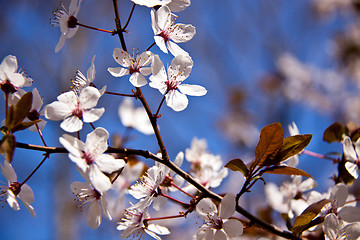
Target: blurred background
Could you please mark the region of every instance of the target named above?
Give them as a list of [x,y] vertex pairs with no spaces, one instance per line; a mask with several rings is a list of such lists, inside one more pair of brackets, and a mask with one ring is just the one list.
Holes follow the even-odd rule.
[[[191,41],[179,45],[193,57],[194,65],[191,75],[185,82],[203,86],[209,91],[204,97],[189,97],[189,105],[183,112],[176,112],[164,105],[160,112],[162,116],[158,121],[165,145],[171,158],[174,159],[177,153],[189,148],[193,137],[207,139],[209,152],[222,157],[224,165],[233,158],[241,158],[246,162],[252,160],[261,127],[274,122],[281,122],[285,135],[289,137],[288,126],[294,121],[302,134],[309,133],[314,135],[307,149],[322,154],[342,151],[342,146],[338,143],[329,144],[322,141],[323,131],[335,121],[346,123],[350,121],[360,122],[360,44],[359,1],[345,0],[309,0],[297,1],[277,0],[269,1],[263,0],[221,1],[209,0],[205,1],[194,1],[185,11],[179,12],[177,22],[193,24],[198,32]],[[7,1],[0,0],[0,59],[12,54],[16,56],[19,64],[34,81],[33,86],[39,90],[45,105],[53,102],[60,93],[68,90],[78,68],[85,75],[94,54],[96,71],[94,83],[99,89],[106,85],[109,92],[131,93],[132,86],[127,77],[117,78],[110,75],[106,68],[119,66],[112,57],[113,48],[120,47],[119,37],[81,27],[72,39],[68,39],[59,53],[55,54],[54,50],[60,36],[59,28],[50,24],[53,12],[60,7],[60,1],[26,0]],[[87,210],[81,211],[76,206],[70,187],[71,182],[82,179],[65,154],[52,155],[28,182],[35,194],[34,206],[37,216],[34,220],[21,204],[21,211],[13,211],[6,203],[0,210],[0,239],[96,239],[100,237],[119,239],[121,233],[116,230],[116,223],[105,220],[99,228],[94,230],[87,226]],[[126,48],[141,52],[154,42],[149,8],[137,5],[125,35]],[[78,17],[80,23],[110,30],[115,28],[112,1],[83,0]],[[334,183],[329,179],[336,171],[336,166],[329,161],[301,155],[298,167],[313,175],[318,184],[317,190],[323,192]],[[93,125],[105,127],[112,136],[123,135],[127,130],[121,123],[117,110],[124,97],[104,95],[97,106],[106,107],[105,115]],[[42,159],[42,153],[16,149],[13,165],[20,181],[26,178]],[[125,147],[148,150],[154,152],[158,151],[154,135],[146,136],[133,130]],[[242,176],[238,173],[230,173],[219,188],[213,190],[218,193],[231,192],[236,193],[241,187]],[[48,146],[60,146],[58,139],[63,133],[57,122],[48,121],[43,133]],[[152,110],[155,111],[162,97],[160,93],[146,85],[142,90]],[[17,141],[42,145],[39,135],[28,130],[15,134]],[[126,22],[133,3],[128,0],[118,0],[122,25]],[[256,199],[265,204],[262,197],[263,185],[258,182],[253,193],[249,194],[243,204]],[[170,65],[173,56],[163,54],[155,45],[150,51],[159,55],[165,66]],[[269,176],[265,180],[278,181],[284,178]],[[71,1],[63,0],[63,4],[67,9]],[[149,166],[153,165],[152,161],[141,159]],[[83,137],[92,128],[85,128]],[[256,206],[249,206],[249,210],[256,211]],[[183,169],[189,170],[185,163]],[[2,117],[5,111],[1,108]]]

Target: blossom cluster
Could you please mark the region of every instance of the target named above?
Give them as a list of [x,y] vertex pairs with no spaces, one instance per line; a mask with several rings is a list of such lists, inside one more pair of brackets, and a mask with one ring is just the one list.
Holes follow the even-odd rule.
[[[323,139],[329,142],[337,141],[342,144],[342,159],[332,159],[338,165],[339,175],[332,177],[335,183],[325,194],[315,190],[316,182],[308,173],[296,168],[301,154],[319,156],[304,149],[312,139],[310,134],[301,135],[295,123],[289,126],[290,137],[285,137],[280,123],[271,124],[260,131],[260,137],[253,160],[246,163],[238,158],[225,163],[220,155],[213,154],[208,148],[206,140],[194,137],[189,148],[177,150],[177,155],[173,158],[169,156],[159,130],[158,121],[163,103],[176,112],[184,111],[189,103],[188,96],[205,96],[208,90],[201,85],[184,83],[191,75],[194,63],[190,54],[180,44],[189,41],[196,35],[196,28],[190,24],[177,23],[178,17],[175,12],[183,11],[191,4],[190,0],[131,0],[133,6],[128,22],[136,6],[150,8],[149,17],[153,33],[152,44],[142,52],[138,50],[128,52],[123,38],[128,25],[121,29],[118,13],[115,8],[116,29],[112,31],[86,26],[78,18],[82,0],[72,0],[68,9],[61,2],[61,9],[55,11],[52,24],[60,27],[61,36],[55,48],[55,54],[65,46],[66,40],[74,37],[81,27],[121,36],[121,48],[115,46],[111,56],[118,65],[107,67],[108,77],[128,78],[133,89],[127,93],[110,92],[106,85],[99,89],[95,84],[95,55],[91,58],[90,66],[85,74],[78,70],[68,90],[58,95],[56,100],[45,104],[37,88],[27,91],[22,88],[32,87],[33,80],[18,68],[17,57],[10,55],[6,56],[0,65],[0,87],[5,99],[5,119],[0,130],[3,134],[0,144],[0,153],[6,157],[0,169],[7,182],[0,189],[1,206],[6,202],[15,211],[20,209],[18,198],[35,218],[34,194],[27,182],[53,153],[66,153],[83,180],[71,182],[69,189],[76,195],[79,206],[87,210],[88,226],[96,230],[103,222],[103,216],[115,222],[122,239],[131,237],[141,239],[146,234],[158,240],[164,235],[170,235],[173,225],[166,223],[175,219],[186,219],[190,216],[200,219],[197,231],[192,232],[192,239],[197,240],[211,239],[224,240],[252,237],[254,232],[265,239],[275,239],[269,233],[291,239],[318,237],[322,239],[360,239],[360,209],[357,205],[357,200],[351,189],[351,185],[360,176],[360,127],[352,128],[338,124],[329,128]],[[326,88],[328,92],[337,92],[342,87],[341,78],[335,74],[325,74],[334,83],[330,86],[313,79],[314,72],[325,76],[317,70],[305,66],[288,54],[282,54],[277,63],[281,76],[288,79],[281,88],[290,99],[302,99],[303,95],[320,98],[318,92],[307,92],[307,87],[318,83],[320,88]],[[131,137],[121,136],[118,143],[111,139],[111,134],[103,125],[102,117],[109,112],[100,100],[105,94],[124,98],[118,109],[118,116],[122,124],[127,130],[134,129],[145,135],[154,135],[159,147],[155,155],[148,150],[130,149],[125,147]],[[258,180],[263,181],[268,209],[280,213],[288,229],[282,231],[258,218],[242,207],[242,195],[248,193]],[[43,160],[23,181],[19,181],[12,164],[15,149],[20,147],[45,152]],[[59,126],[64,133],[58,139],[60,147],[48,147],[42,132],[48,120],[59,122]],[[232,185],[237,193],[213,193],[230,173],[229,169],[241,173],[243,185],[237,182]],[[38,133],[44,146],[16,142],[15,133],[27,129]],[[163,97],[153,113],[142,92],[147,87],[157,89]],[[281,185],[264,181],[264,173],[289,175]],[[252,124],[240,134],[250,146],[258,132]],[[160,49],[160,53],[172,59],[166,68],[160,56],[150,51],[155,45]],[[151,167],[139,158],[140,156],[156,161]],[[140,102],[143,107],[135,107]]]

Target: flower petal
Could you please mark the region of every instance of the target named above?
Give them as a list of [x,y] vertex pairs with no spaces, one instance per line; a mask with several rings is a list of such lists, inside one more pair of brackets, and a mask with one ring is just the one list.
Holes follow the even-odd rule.
[[121,168],[125,166],[125,161],[121,159],[116,159],[112,156],[107,154],[103,154],[97,156],[95,161],[99,168],[102,172],[111,173],[115,171],[117,171]]
[[60,124],[60,126],[64,131],[71,132],[76,132],[82,129],[83,125],[83,123],[78,117],[74,116],[71,116],[67,118]]
[[217,209],[215,205],[210,198],[204,198],[198,203],[196,207],[196,211],[199,215],[201,217],[205,220],[208,220],[209,218],[209,216],[216,215],[217,215]]
[[99,127],[87,135],[86,140],[85,147],[85,151],[86,153],[95,154],[101,154],[105,152],[106,151],[108,147],[108,143],[107,143],[109,136],[109,134],[107,130],[101,127]]
[[94,88],[95,87],[88,86],[81,91],[79,98],[80,105],[80,109],[88,109],[92,108],[96,106],[98,101],[101,96],[101,94],[98,89]]
[[242,223],[238,220],[234,219],[230,219],[223,224],[223,228],[227,235],[228,234],[231,238],[236,237],[237,237],[243,234],[243,227]]
[[204,87],[197,85],[182,84],[178,86],[179,91],[187,95],[194,96],[202,96],[206,94],[207,92],[207,91]]
[[224,196],[220,204],[219,209],[219,216],[223,219],[227,219],[231,217],[234,214],[236,206],[235,196],[229,193]]
[[129,74],[129,69],[124,68],[120,67],[115,67],[117,68],[108,68],[107,70],[109,71],[112,76],[117,77],[121,77]]
[[98,192],[102,194],[107,191],[111,188],[111,183],[108,177],[102,173],[96,164],[91,164],[90,166],[89,164],[88,176],[89,174],[89,179],[92,185]]
[[102,210],[100,204],[98,200],[93,200],[93,202],[91,202],[90,207],[88,213],[88,224],[91,228],[95,229],[98,228],[101,223],[101,218]]
[[166,96],[166,100],[167,106],[171,107],[174,111],[180,111],[184,110],[187,106],[188,104],[188,100],[185,94],[181,93],[180,92],[176,90],[171,90]]
[[100,119],[100,118],[103,114],[105,112],[105,108],[94,108],[90,110],[88,110],[83,112],[83,121],[86,122],[94,122]]
[[132,85],[136,87],[141,87],[147,84],[147,81],[143,75],[138,72],[136,72],[132,74],[131,75],[129,80]]

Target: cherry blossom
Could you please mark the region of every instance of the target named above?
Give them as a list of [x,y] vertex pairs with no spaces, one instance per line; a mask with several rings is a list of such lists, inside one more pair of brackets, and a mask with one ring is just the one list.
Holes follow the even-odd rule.
[[149,218],[148,211],[148,207],[145,203],[140,201],[139,203],[130,207],[125,210],[125,217],[121,219],[118,223],[117,230],[123,230],[121,237],[123,239],[129,237],[131,234],[133,238],[139,236],[139,240],[143,237],[145,232],[152,237],[158,240],[162,239],[157,235],[167,235],[171,232],[165,227],[155,224],[149,224],[144,222]]
[[133,183],[142,175],[147,166],[142,162],[140,161],[133,164],[126,164],[120,175],[118,177],[114,183],[113,181],[112,188],[106,193],[106,197],[108,204],[108,209],[113,219],[119,219],[123,216],[125,197],[128,193],[128,191]]
[[346,224],[335,215],[335,214],[331,213],[326,216],[324,220],[323,227],[324,232],[325,236],[325,240],[355,240],[359,239],[360,235],[360,224],[358,223]]
[[265,194],[269,204],[273,209],[281,213],[287,213],[291,219],[301,214],[311,203],[303,197],[304,192],[312,189],[316,186],[316,182],[313,179],[309,178],[302,182],[302,176],[293,176],[291,182],[285,182],[279,187],[273,183],[267,183],[265,186]]
[[[191,143],[190,148],[185,151],[185,159],[191,163],[191,169],[190,174],[198,181],[207,188],[214,188],[219,186],[224,178],[228,175],[228,169],[223,167],[223,162],[220,156],[211,154],[207,149],[207,143],[205,139],[200,139],[194,138]],[[195,194],[198,190],[190,184],[188,184],[182,189],[188,193]]]
[[195,27],[189,24],[174,24],[176,17],[170,10],[169,6],[163,6],[157,10],[152,9],[151,14],[152,24],[152,28],[155,36],[154,37],[155,41],[158,46],[164,53],[168,53],[168,49],[173,56],[182,55],[188,55],[188,53],[179,47],[176,43],[186,42],[192,39],[196,33]]
[[121,77],[129,74],[131,75],[129,81],[136,87],[141,87],[147,84],[145,77],[151,73],[151,68],[147,66],[151,63],[152,59],[152,53],[149,51],[144,52],[140,55],[136,54],[136,56],[132,56],[127,52],[119,48],[115,48],[113,52],[113,57],[116,62],[123,67],[109,68],[108,67],[108,71],[115,77]]
[[83,122],[92,122],[96,121],[101,117],[105,110],[104,108],[93,108],[96,106],[101,94],[98,89],[88,86],[81,91],[78,96],[74,91],[69,91],[62,94],[57,97],[58,101],[56,101],[46,106],[45,111],[45,117],[50,120],[56,121],[63,120],[59,127],[68,132],[75,132],[81,130],[83,126]]
[[111,173],[125,166],[125,161],[121,159],[116,159],[111,155],[107,154],[103,154],[107,149],[108,145],[107,142],[110,134],[103,128],[99,127],[92,132],[88,134],[85,143],[78,139],[67,134],[66,134],[59,138],[61,144],[69,151],[69,159],[74,162],[81,171],[89,180],[91,184],[98,192],[102,194],[111,188],[111,184],[110,179],[102,172]]
[[200,229],[193,238],[194,240],[213,239],[217,240],[224,239],[231,239],[239,236],[243,234],[243,227],[242,223],[238,220],[234,219],[228,219],[233,215],[235,211],[236,206],[235,197],[231,194],[226,194],[222,200],[219,206],[219,211],[210,198],[203,199],[198,203],[196,207],[196,211],[199,215],[205,222],[200,228]]
[[163,172],[164,169],[158,166],[159,165],[155,165],[150,168],[147,171],[145,175],[141,177],[140,181],[137,182],[137,183],[130,187],[129,192],[130,195],[137,199],[141,199],[144,203],[145,204],[149,206],[157,195],[159,191],[159,187],[163,180],[164,180],[165,176]]
[[150,121],[146,112],[144,108],[140,107],[135,109],[134,105],[133,100],[129,98],[125,98],[121,105],[119,106],[118,113],[122,123],[125,127],[132,128],[133,128],[146,135],[154,134],[154,130],[153,129]]
[[355,148],[352,141],[348,136],[346,136],[343,141],[343,150],[345,158],[348,161],[345,163],[345,167],[350,174],[356,179],[359,177],[360,170],[359,169],[360,143],[360,137],[355,144]]
[[19,72],[18,69],[18,65],[16,57],[11,55],[7,55],[3,60],[0,65],[0,86],[2,91],[6,93],[15,93],[19,88],[31,86],[32,82],[32,79],[24,76],[24,72]]
[[58,25],[60,26],[61,34],[59,41],[55,48],[55,53],[59,52],[64,45],[66,39],[70,39],[74,36],[78,29],[77,25],[78,21],[76,17],[79,11],[82,0],[71,0],[70,7],[69,5],[69,10],[66,9],[62,3],[61,4],[62,9],[58,9],[58,10],[54,12],[55,17],[52,21],[54,25]]
[[166,104],[170,107],[175,111],[181,111],[185,109],[188,104],[188,100],[186,95],[195,96],[201,96],[206,95],[207,91],[204,87],[197,85],[181,84],[185,79],[189,77],[193,64],[192,59],[188,56],[179,55],[174,58],[171,63],[168,69],[168,77],[164,66],[159,57],[155,55],[153,60],[152,69],[152,75],[150,78],[151,82],[149,83],[150,87],[158,89],[166,98]]
[[84,182],[74,182],[70,185],[73,192],[78,198],[78,200],[83,207],[86,203],[90,205],[88,211],[88,225],[94,229],[98,227],[101,223],[101,218],[102,212],[111,220],[111,216],[107,208],[107,203],[103,195],[95,189],[91,187],[88,183]]
[[32,189],[26,184],[22,184],[17,181],[17,176],[13,168],[9,162],[5,160],[4,165],[0,164],[0,166],[2,173],[5,177],[7,181],[8,185],[6,186],[0,186],[0,203],[3,204],[4,198],[8,202],[9,206],[15,210],[20,210],[20,207],[16,197],[18,197],[26,207],[34,218],[36,215],[34,209],[31,205],[34,201],[34,195]]
[[142,5],[148,7],[162,6],[167,5],[170,9],[172,12],[176,12],[183,11],[186,7],[190,6],[191,2],[190,0],[130,0],[132,1],[136,4],[138,5]]
[[[86,87],[89,86],[95,87],[93,83],[92,82],[94,81],[95,77],[95,73],[96,73],[94,61],[95,61],[95,55],[94,55],[91,61],[91,64],[87,71],[87,75],[85,78],[85,75],[79,70],[76,71],[77,74],[74,80],[72,81],[73,85],[72,89],[78,94]],[[102,95],[103,95],[106,89],[106,86],[103,87],[103,88],[99,90],[101,94]]]

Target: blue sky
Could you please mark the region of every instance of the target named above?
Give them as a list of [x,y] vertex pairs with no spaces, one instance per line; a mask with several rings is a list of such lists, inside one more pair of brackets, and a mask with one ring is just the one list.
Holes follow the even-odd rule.
[[[232,88],[246,89],[247,94],[246,107],[255,117],[255,123],[259,130],[267,124],[278,121],[282,123],[287,137],[287,125],[295,120],[301,132],[314,134],[309,149],[318,152],[341,151],[341,146],[336,144],[327,144],[322,142],[322,133],[335,119],[329,114],[318,111],[300,103],[276,101],[275,108],[258,87],[256,80],[266,72],[274,70],[276,57],[285,52],[290,52],[301,60],[322,68],[333,68],[335,64],[325,51],[334,32],[342,30],[349,17],[333,17],[325,20],[318,19],[312,14],[309,1],[264,0],[222,1],[208,0],[210,1],[193,1],[192,5],[183,12],[178,13],[178,22],[194,24],[197,30],[196,36],[191,41],[180,45],[190,53],[194,61],[192,75],[186,81],[190,84],[198,84],[207,88],[208,94],[203,97],[189,97],[189,107],[184,112],[175,112],[164,105],[161,110],[162,117],[158,121],[169,155],[174,158],[178,152],[188,148],[193,137],[204,138],[208,141],[210,151],[223,157],[224,163],[236,157],[252,156],[251,149],[239,148],[230,141],[218,126],[221,119],[228,116],[230,110],[227,99]],[[49,19],[53,17],[51,12],[59,7],[59,2],[55,1],[0,1],[2,12],[0,19],[0,27],[2,34],[0,41],[0,59],[10,54],[17,56],[18,62],[34,80],[33,86],[37,87],[46,104],[52,103],[59,93],[68,89],[77,69],[85,73],[90,65],[91,57],[95,55],[96,77],[94,82],[99,88],[106,84],[109,91],[129,93],[132,87],[125,77],[120,79],[112,77],[105,69],[118,66],[112,57],[113,48],[120,47],[118,38],[106,34],[80,28],[74,38],[67,40],[64,47],[58,54],[53,53],[60,34],[59,28],[49,25]],[[21,206],[21,211],[15,212],[6,205],[0,211],[0,234],[2,239],[54,239],[56,235],[56,217],[60,213],[56,193],[64,191],[72,198],[70,188],[58,183],[70,183],[79,178],[74,167],[64,154],[49,158],[35,176],[28,183],[34,189],[35,201],[34,205],[37,215],[36,220]],[[128,27],[129,33],[125,35],[128,49],[138,48],[140,52],[147,48],[153,41],[149,9],[145,7],[136,7],[134,15]],[[112,5],[111,1],[83,0],[78,18],[81,23],[110,30],[114,28]],[[319,179],[319,186],[323,191],[329,183],[328,177],[335,172],[335,167],[328,162],[304,156],[298,166]],[[105,127],[110,133],[122,133],[126,130],[121,124],[116,111],[122,99],[104,96],[99,104],[107,107],[105,115],[96,125]],[[18,149],[15,154],[14,167],[20,180],[25,178],[41,159],[41,153],[26,151]],[[153,136],[146,136],[133,132],[134,140],[129,143],[128,147],[149,150],[156,153],[157,149]],[[105,231],[110,227],[102,226],[95,231],[86,226],[86,216],[82,216],[85,226],[79,225],[77,234],[86,234],[88,240],[98,237],[114,237],[117,232]],[[43,133],[49,146],[59,146],[58,139],[63,133],[56,122],[49,122]],[[161,99],[160,92],[147,86],[143,90],[154,112]],[[37,144],[41,144],[39,137],[35,134],[27,131],[16,135],[18,141]],[[129,0],[120,0],[119,5],[123,24],[132,5]],[[163,55],[156,46],[151,49],[154,53],[159,54],[165,65],[169,65],[172,57]],[[70,1],[63,1],[66,8]]]

